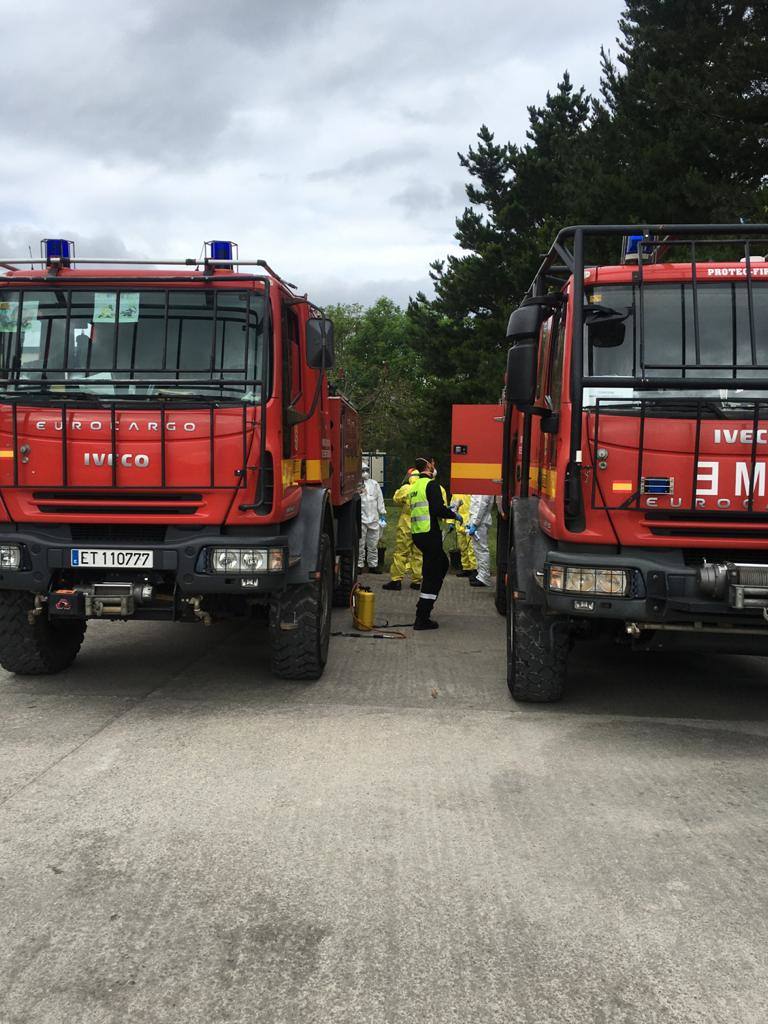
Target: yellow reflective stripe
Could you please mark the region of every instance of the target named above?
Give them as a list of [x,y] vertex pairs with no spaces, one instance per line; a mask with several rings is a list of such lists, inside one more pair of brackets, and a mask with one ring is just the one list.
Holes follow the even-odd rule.
[[282,479],[283,487],[288,487],[294,484],[297,480],[301,478],[301,460],[297,459],[283,459],[281,464],[282,474]]
[[318,482],[330,475],[330,459],[325,459],[309,459],[305,460],[305,478],[309,481]]
[[451,469],[451,474],[454,479],[485,479],[500,483],[502,473],[501,463],[453,463]]
[[540,467],[537,465],[532,465],[529,470],[529,485],[533,488],[539,490],[542,495],[552,499],[556,496],[557,474],[556,468],[550,467]]
[[0,450],[0,458],[6,459],[10,458],[14,458],[14,450]]

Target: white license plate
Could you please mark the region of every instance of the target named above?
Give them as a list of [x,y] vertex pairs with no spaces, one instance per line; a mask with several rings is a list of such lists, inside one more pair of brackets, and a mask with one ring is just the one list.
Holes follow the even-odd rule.
[[71,552],[70,566],[81,568],[153,568],[153,552],[149,550],[123,549],[73,548]]

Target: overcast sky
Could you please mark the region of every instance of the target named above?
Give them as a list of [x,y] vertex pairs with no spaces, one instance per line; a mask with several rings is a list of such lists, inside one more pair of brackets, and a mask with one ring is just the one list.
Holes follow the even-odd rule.
[[318,301],[371,301],[383,293],[402,303],[419,288],[428,288],[428,262],[454,250],[454,220],[464,206],[464,175],[455,154],[469,146],[485,121],[501,140],[524,141],[528,103],[540,104],[567,67],[576,83],[597,89],[599,45],[614,48],[622,0],[474,0],[285,0],[280,4],[251,0],[37,0],[1,0],[3,35],[0,87],[2,110],[0,256],[37,255],[42,236],[75,238],[81,256],[197,257],[204,239],[227,238],[239,242],[241,257],[264,258]]

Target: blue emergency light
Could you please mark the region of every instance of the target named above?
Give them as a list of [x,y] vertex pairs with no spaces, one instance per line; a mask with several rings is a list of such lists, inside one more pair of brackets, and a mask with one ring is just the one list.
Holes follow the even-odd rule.
[[74,242],[70,240],[62,239],[43,239],[41,243],[42,254],[47,263],[58,261],[62,263],[68,263],[73,256]]
[[639,234],[627,236],[627,241],[625,255],[629,255],[632,254],[637,255],[640,244],[643,239],[643,235]]
[[229,241],[217,240],[213,240],[208,243],[210,247],[210,260],[233,261],[234,242]]

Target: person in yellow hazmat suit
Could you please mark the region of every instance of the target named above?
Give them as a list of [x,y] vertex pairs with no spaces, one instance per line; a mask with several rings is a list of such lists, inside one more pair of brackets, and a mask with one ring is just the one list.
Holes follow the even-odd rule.
[[461,557],[461,569],[458,574],[461,578],[474,576],[477,570],[477,562],[473,548],[472,539],[468,536],[466,525],[469,521],[471,496],[467,494],[452,494],[451,507],[460,513],[464,520],[463,525],[456,524],[456,538]]
[[422,578],[422,555],[413,542],[411,528],[409,493],[413,482],[419,475],[415,470],[409,469],[402,485],[393,495],[393,500],[401,509],[396,531],[396,538],[390,574],[392,579],[382,587],[387,590],[401,590],[404,577],[409,573],[412,578],[411,589],[420,589]]

